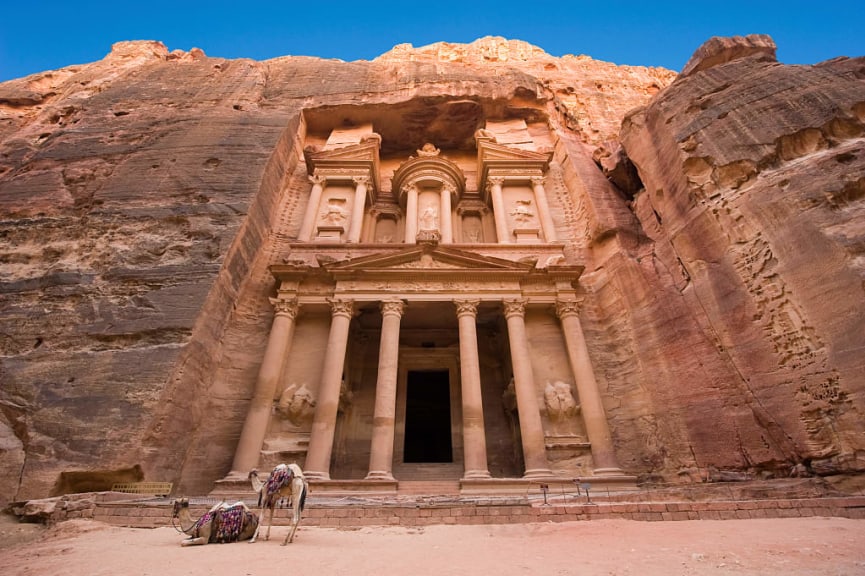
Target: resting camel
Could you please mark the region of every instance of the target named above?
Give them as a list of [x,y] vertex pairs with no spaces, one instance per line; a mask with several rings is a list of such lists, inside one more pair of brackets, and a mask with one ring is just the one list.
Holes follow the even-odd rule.
[[[273,469],[266,482],[262,483],[259,479],[257,470],[252,470],[249,475],[254,490],[259,493],[260,516],[263,522],[265,518],[265,509],[269,510],[265,540],[269,540],[269,535],[276,503],[283,498],[287,498],[292,508],[292,517],[291,528],[282,545],[292,542],[300,521],[308,491],[308,486],[301,469],[297,464],[280,464]],[[249,543],[256,541],[261,525],[258,526]]]
[[[250,539],[255,533],[259,524],[258,517],[242,502],[237,502],[232,505],[222,502],[214,506],[205,514],[193,522],[189,512],[189,501],[186,497],[173,502],[172,520],[176,518],[180,520],[179,530],[189,535],[189,538],[181,542],[181,546],[201,545],[216,542],[233,542]],[[189,528],[184,528],[185,523]]]

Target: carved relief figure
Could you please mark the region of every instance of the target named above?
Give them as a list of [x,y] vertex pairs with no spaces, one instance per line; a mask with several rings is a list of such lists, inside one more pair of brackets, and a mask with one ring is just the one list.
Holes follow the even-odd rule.
[[469,243],[479,243],[482,241],[481,236],[481,223],[479,219],[475,217],[466,217],[463,221],[463,228],[464,240]]
[[562,381],[547,382],[544,391],[544,398],[547,411],[550,421],[553,427],[553,432],[557,435],[565,435],[572,434],[573,430],[571,425],[573,418],[577,413],[579,408],[572,393],[570,384]]
[[316,402],[311,392],[307,387],[305,383],[299,385],[293,384],[286,388],[281,395],[276,407],[277,413],[287,419],[296,426],[300,426],[311,421],[314,415],[314,411]]
[[347,219],[348,213],[344,207],[346,202],[346,198],[329,198],[325,209],[321,214],[322,223],[323,222],[329,225],[340,225]]
[[434,205],[431,204],[426,206],[419,218],[421,230],[438,230],[438,211]]
[[520,199],[515,201],[514,207],[510,214],[516,222],[524,224],[532,220],[534,213],[531,209],[531,200],[524,199]]

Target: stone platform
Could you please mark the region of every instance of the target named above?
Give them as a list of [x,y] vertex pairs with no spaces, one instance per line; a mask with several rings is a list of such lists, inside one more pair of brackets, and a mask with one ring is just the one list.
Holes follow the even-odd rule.
[[[639,491],[635,476],[623,475],[611,475],[580,478],[566,478],[554,477],[537,479],[515,478],[500,478],[414,481],[342,479],[332,480],[309,480],[310,493],[318,496],[333,497],[371,497],[394,498],[410,495],[423,496],[459,496],[471,498],[487,497],[494,498],[527,496],[531,494],[542,494],[544,485],[548,493],[569,494],[582,494],[587,486],[591,494],[619,495]],[[248,480],[226,478],[216,482],[209,496],[220,499],[244,500],[253,498],[254,493]]]
[[[439,524],[500,524],[579,521],[603,519],[649,521],[710,520],[802,517],[817,516],[865,519],[865,496],[847,497],[714,501],[598,502],[548,495],[546,504],[542,498],[489,498],[469,499],[421,498],[413,500],[380,500],[349,498],[309,499],[301,525],[327,527],[391,526],[411,527]],[[98,503],[93,510],[92,519],[119,526],[150,528],[171,525],[171,501],[166,499],[147,501],[119,501]],[[190,512],[195,516],[203,515],[218,500],[193,498]],[[274,518],[274,526],[289,525],[290,509],[277,509]],[[247,505],[254,506],[255,502],[247,500]]]
[[[787,479],[783,480],[652,487],[619,491],[594,489],[577,491],[573,484],[551,484],[525,483],[520,494],[476,495],[461,493],[458,481],[447,487],[442,482],[422,483],[402,483],[397,494],[340,495],[334,492],[311,490],[302,522],[304,526],[342,527],[373,526],[419,526],[437,524],[491,524],[575,521],[602,519],[620,519],[644,521],[710,520],[822,516],[865,519],[865,495],[844,493],[817,479]],[[49,499],[11,504],[12,512],[33,521],[52,523],[75,518],[89,518],[119,526],[150,528],[172,525],[171,512],[174,498],[182,496],[142,498],[138,495],[112,492],[67,495]],[[243,500],[251,509],[257,507],[257,496],[249,493],[239,498],[213,495],[190,497],[192,516],[199,516],[221,501]],[[288,525],[291,510],[281,507],[275,511],[274,525]]]

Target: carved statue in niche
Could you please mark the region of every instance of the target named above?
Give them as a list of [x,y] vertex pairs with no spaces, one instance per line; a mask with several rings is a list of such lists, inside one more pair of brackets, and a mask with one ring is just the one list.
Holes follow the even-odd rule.
[[525,199],[520,199],[515,201],[513,210],[510,213],[514,220],[519,223],[524,224],[532,220],[535,215],[531,208],[531,200]]
[[322,222],[332,226],[340,225],[347,219],[348,213],[344,207],[346,202],[346,198],[329,198],[325,209],[321,214],[321,218]]
[[420,230],[438,230],[438,212],[436,208],[433,204],[428,204],[419,216]]
[[547,411],[554,435],[574,435],[573,417],[579,412],[579,407],[572,393],[571,387],[568,383],[561,381],[549,382],[548,380],[544,390],[544,398]]
[[305,383],[298,385],[295,383],[287,387],[280,396],[279,400],[276,406],[276,412],[296,426],[301,426],[308,423],[312,420],[314,414],[316,402],[310,390],[307,388]]

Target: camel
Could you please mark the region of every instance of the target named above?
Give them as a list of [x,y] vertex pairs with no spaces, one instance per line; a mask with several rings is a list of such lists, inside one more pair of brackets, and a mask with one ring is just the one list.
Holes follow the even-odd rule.
[[[179,530],[190,536],[180,544],[184,546],[201,545],[216,542],[233,542],[250,539],[256,533],[259,523],[258,517],[242,502],[237,502],[232,505],[222,502],[214,506],[205,514],[194,522],[190,516],[188,497],[173,501],[172,521],[176,518],[180,520]],[[185,523],[189,528],[183,528]]]
[[[285,545],[292,542],[300,521],[308,491],[308,486],[301,469],[297,464],[280,464],[273,469],[266,482],[262,483],[259,479],[257,470],[253,470],[248,474],[254,490],[259,493],[260,516],[263,522],[265,518],[265,509],[269,510],[265,540],[269,540],[269,535],[276,503],[283,498],[287,498],[292,508],[292,519],[290,531],[281,545]],[[260,523],[250,541],[251,544],[256,541],[261,525]]]

